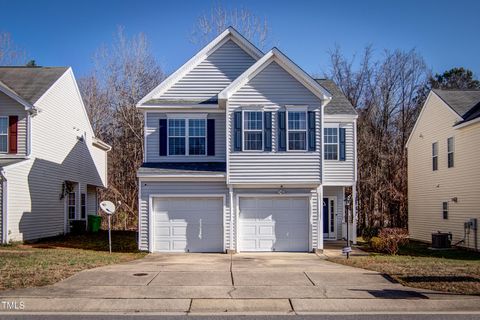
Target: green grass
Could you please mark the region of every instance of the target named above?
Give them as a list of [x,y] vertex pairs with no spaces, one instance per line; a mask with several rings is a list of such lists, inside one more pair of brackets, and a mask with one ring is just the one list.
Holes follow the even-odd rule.
[[480,295],[480,253],[457,249],[442,251],[438,251],[430,250],[426,244],[415,242],[411,242],[407,245],[402,247],[397,255],[393,256],[371,252],[370,256],[357,256],[351,257],[348,261],[344,258],[332,258],[330,260],[335,262],[376,271],[386,274],[390,276],[397,281],[408,286],[454,293]]
[[70,235],[46,239],[32,244],[13,244],[0,246],[0,290],[48,285],[62,280],[82,270],[112,264],[129,261],[144,257],[146,254],[137,250],[135,238],[137,233],[117,231],[112,232],[112,255],[108,251],[108,234],[103,231],[96,234]]

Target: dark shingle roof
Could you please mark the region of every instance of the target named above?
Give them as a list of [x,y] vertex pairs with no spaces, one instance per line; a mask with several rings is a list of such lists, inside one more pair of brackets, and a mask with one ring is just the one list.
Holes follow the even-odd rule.
[[194,105],[198,104],[199,105],[218,104],[218,100],[215,96],[215,98],[211,98],[206,100],[182,99],[152,99],[147,101],[142,105],[181,105],[183,104]]
[[0,81],[22,98],[33,105],[53,84],[59,77],[65,73],[68,67],[0,67]]
[[343,93],[333,81],[328,79],[314,79],[332,95],[332,99],[325,108],[325,114],[334,115],[338,115],[342,114],[349,115],[357,115],[356,111]]
[[476,106],[480,103],[480,90],[457,90],[453,89],[451,90],[447,90],[433,89],[432,91],[438,96],[446,103],[460,116],[465,120]]
[[226,172],[226,162],[204,162],[190,163],[182,162],[178,163],[168,162],[162,163],[143,163],[139,169],[137,174],[167,174],[165,175],[174,174],[222,174]]

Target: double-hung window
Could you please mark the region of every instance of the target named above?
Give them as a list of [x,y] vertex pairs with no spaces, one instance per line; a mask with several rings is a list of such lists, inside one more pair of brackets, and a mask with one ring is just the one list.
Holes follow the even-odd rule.
[[338,128],[330,128],[326,127],[328,128],[324,128],[324,159],[327,160],[338,160],[339,150],[339,145]]
[[168,119],[168,147],[169,155],[206,155],[206,119]]
[[432,142],[432,169],[433,171],[437,171],[438,169],[438,142],[434,142],[433,144]]
[[306,151],[307,147],[307,126],[306,111],[288,111],[287,114],[288,143],[288,151]]
[[7,153],[8,151],[8,130],[9,124],[8,117],[0,117],[0,153]]
[[447,154],[448,160],[448,168],[450,168],[454,167],[454,139],[455,138],[451,137],[447,139],[447,148],[448,156]]
[[448,202],[442,202],[442,213],[443,219],[448,219],[448,213],[449,209],[448,206]]
[[248,151],[263,151],[263,111],[244,111],[244,141],[243,150]]
[[70,192],[69,191],[67,200],[68,216],[69,219],[72,220],[76,218],[76,193],[74,192]]
[[87,194],[83,193],[81,195],[81,210],[80,214],[81,214],[80,218],[82,219],[86,219],[86,209],[87,211],[86,204],[86,195]]

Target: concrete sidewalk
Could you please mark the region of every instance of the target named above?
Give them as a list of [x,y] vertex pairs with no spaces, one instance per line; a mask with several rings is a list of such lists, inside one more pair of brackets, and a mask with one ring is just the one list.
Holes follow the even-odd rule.
[[[409,288],[390,281],[379,273],[332,263],[314,254],[295,253],[229,254],[152,254],[143,259],[126,263],[83,271],[63,281],[51,286],[0,292],[0,301],[23,303],[23,312],[151,312],[184,313],[265,313],[286,314],[293,313],[391,311],[480,311],[480,297],[461,296]],[[0,303],[0,312],[8,310]]]

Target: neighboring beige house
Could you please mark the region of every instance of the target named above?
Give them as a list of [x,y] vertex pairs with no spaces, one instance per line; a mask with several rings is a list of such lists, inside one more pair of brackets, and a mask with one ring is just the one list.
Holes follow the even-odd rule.
[[432,90],[428,97],[407,143],[408,153],[408,171],[409,231],[412,238],[424,241],[431,241],[431,233],[439,231],[452,233],[452,243],[479,250],[478,224],[480,219],[480,90]]
[[95,137],[84,106],[72,69],[67,67],[0,67],[0,243],[29,240],[58,235],[69,231],[69,221],[74,220],[86,220],[88,214],[97,214],[97,189],[106,186],[107,153],[110,147]]

